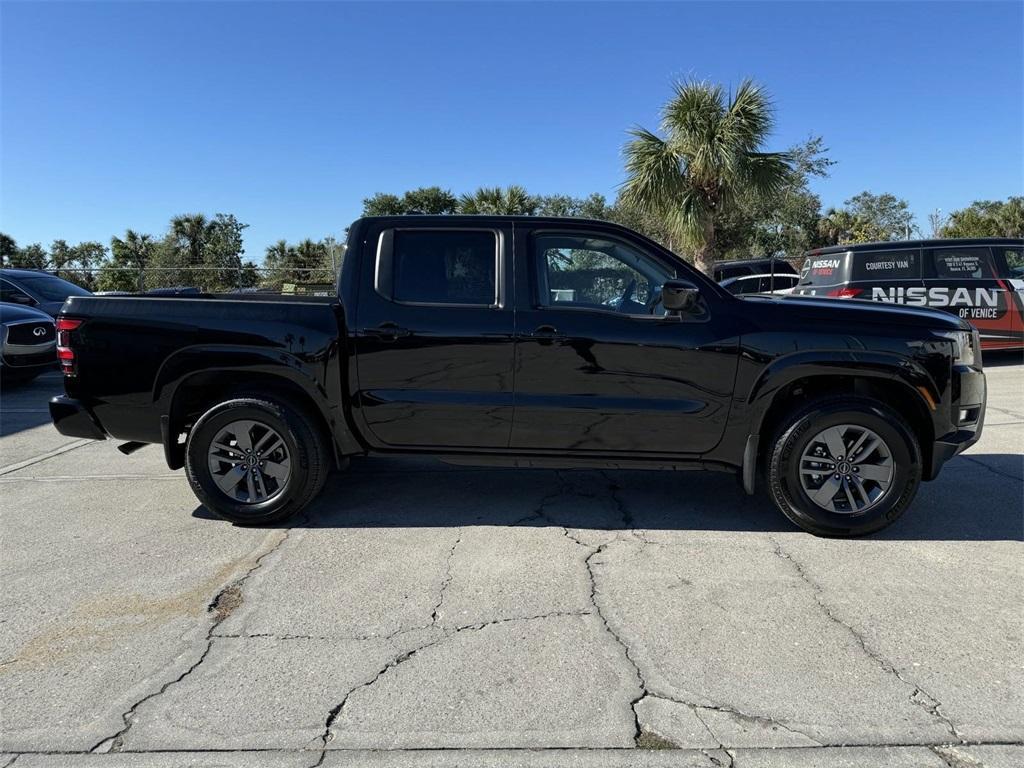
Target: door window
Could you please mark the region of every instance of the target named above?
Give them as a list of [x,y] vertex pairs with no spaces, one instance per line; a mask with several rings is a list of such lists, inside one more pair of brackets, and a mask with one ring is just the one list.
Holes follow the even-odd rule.
[[1016,247],[997,247],[997,253],[1001,252],[1004,256],[1007,267],[1007,271],[1004,277],[1015,279],[1024,279],[1024,248]]
[[538,279],[538,304],[543,307],[583,308],[633,315],[665,314],[660,304],[662,284],[675,276],[674,271],[633,247],[618,241],[582,234],[545,234],[535,237],[535,251]]
[[493,231],[475,230],[394,230],[391,263],[393,282],[392,297],[395,301],[422,304],[440,304],[482,306],[494,306],[497,302],[498,236]]
[[939,279],[979,279],[994,278],[995,276],[989,249],[981,247],[951,247],[930,249],[926,262],[931,277]]

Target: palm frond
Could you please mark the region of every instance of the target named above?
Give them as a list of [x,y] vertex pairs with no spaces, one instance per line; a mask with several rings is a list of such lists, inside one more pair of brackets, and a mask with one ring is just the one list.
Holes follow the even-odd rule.
[[790,156],[785,152],[772,153],[752,152],[746,154],[738,176],[738,181],[743,184],[755,195],[767,196],[777,193],[785,184],[789,180],[792,169]]
[[663,213],[686,188],[685,174],[679,158],[667,141],[645,129],[636,126],[628,132],[634,138],[626,144],[624,150],[627,179],[621,186],[622,197],[626,203],[645,213]]

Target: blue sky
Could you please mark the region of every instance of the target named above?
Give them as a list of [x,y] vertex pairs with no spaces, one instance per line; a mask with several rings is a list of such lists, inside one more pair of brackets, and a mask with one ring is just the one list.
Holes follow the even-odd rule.
[[520,183],[535,193],[605,194],[611,199],[623,177],[621,149],[630,125],[654,126],[673,79],[692,76],[732,84],[749,75],[766,85],[776,99],[777,127],[769,148],[782,149],[813,134],[822,134],[837,163],[830,178],[814,185],[825,205],[837,205],[864,189],[906,197],[927,231],[927,212],[1024,192],[1024,57],[1024,3],[1001,3],[511,3],[93,3],[3,2],[0,6],[0,228],[21,242],[108,240],[128,227],[161,235],[172,214],[231,212],[247,223],[246,256],[259,260],[272,240],[341,235],[367,195],[436,183],[461,193],[481,185]]

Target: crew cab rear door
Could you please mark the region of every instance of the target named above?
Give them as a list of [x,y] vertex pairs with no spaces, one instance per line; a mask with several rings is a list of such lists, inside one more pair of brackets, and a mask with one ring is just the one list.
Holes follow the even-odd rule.
[[[567,225],[532,227],[516,223],[517,290],[516,405],[511,447],[517,451],[640,456],[701,454],[718,444],[726,423],[737,362],[736,339],[727,313],[710,311],[699,319],[665,315],[659,304],[661,285],[683,267],[621,234]],[[718,295],[708,286],[709,299]]]
[[354,324],[358,389],[353,411],[378,447],[469,448],[507,448],[509,440],[513,408],[513,313],[506,289],[510,282],[512,232],[509,226],[465,225],[399,226],[381,222],[367,229]]

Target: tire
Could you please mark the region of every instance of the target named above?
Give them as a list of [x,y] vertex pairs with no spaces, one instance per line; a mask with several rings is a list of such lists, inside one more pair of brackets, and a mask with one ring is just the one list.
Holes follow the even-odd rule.
[[[186,445],[185,468],[192,490],[207,509],[238,525],[263,525],[283,521],[298,513],[320,493],[331,469],[331,451],[319,426],[310,415],[283,397],[240,396],[214,406],[201,416],[190,432]],[[257,450],[266,447],[269,451],[257,456]]]
[[[880,401],[863,397],[833,397],[815,400],[798,409],[785,419],[775,434],[767,469],[769,491],[775,504],[788,519],[806,531],[819,536],[848,537],[870,534],[889,525],[899,518],[913,500],[921,480],[921,451],[915,433],[900,415]],[[857,449],[853,457],[840,453],[841,447]]]

